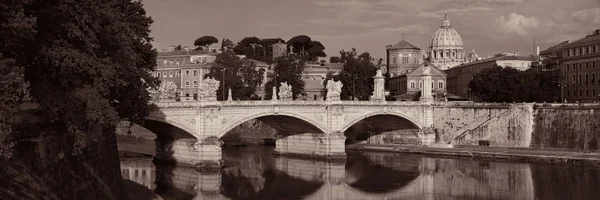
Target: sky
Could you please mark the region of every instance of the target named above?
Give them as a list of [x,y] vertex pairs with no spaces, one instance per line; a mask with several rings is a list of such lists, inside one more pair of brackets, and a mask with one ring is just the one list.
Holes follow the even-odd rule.
[[[446,12],[453,28],[457,30],[462,37],[465,51],[470,52],[473,48],[481,56],[505,52],[519,53],[527,56],[534,52],[534,36],[541,51],[565,40],[575,41],[594,30],[600,28],[600,0],[142,0],[147,13],[155,21],[151,26],[154,47],[160,49],[172,45],[192,46],[195,39],[205,35],[212,35],[219,39],[228,38],[236,43],[245,37],[254,36],[261,38],[280,38],[287,40],[297,35],[306,35],[322,43],[328,56],[339,56],[339,51],[343,49],[348,50],[354,47],[360,53],[365,51],[377,58],[384,58],[386,45],[392,45],[400,41],[404,33],[405,40],[422,49],[427,49],[435,31],[439,29]],[[210,46],[214,48],[220,47],[220,43]]]

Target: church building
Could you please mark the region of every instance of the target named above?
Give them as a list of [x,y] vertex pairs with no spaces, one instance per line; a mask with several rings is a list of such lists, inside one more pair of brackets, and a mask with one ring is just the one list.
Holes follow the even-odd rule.
[[429,48],[428,55],[431,60],[431,64],[432,64],[442,70],[445,70],[459,65],[467,62],[466,56],[463,47],[463,41],[460,35],[456,30],[452,28],[449,19],[446,13],[441,27],[433,34]]

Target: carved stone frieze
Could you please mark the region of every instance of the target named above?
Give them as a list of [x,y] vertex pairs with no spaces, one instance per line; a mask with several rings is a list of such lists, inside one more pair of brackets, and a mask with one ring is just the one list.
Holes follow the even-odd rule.
[[338,116],[342,115],[343,111],[344,111],[344,107],[340,106],[334,106],[336,107],[332,107],[332,113],[334,116]]

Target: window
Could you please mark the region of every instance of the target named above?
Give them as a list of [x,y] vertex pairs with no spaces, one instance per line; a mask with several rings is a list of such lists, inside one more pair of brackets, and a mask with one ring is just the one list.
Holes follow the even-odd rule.
[[589,81],[588,77],[589,78],[588,74],[585,74],[585,84],[588,84],[588,79]]
[[585,90],[586,96],[589,96],[589,90],[587,89]]
[[431,88],[434,89],[434,82],[432,80],[431,84]]
[[424,88],[423,87],[423,81],[420,81],[419,88],[420,89]]
[[576,82],[576,76],[574,73],[572,76],[572,84],[575,84]]
[[596,92],[595,89],[592,89],[592,96],[596,96]]
[[190,96],[188,92],[187,94],[186,92],[185,97],[189,97]]
[[197,71],[195,70],[193,70],[193,76],[197,76]]
[[197,81],[193,81],[193,87],[197,87]]
[[583,96],[582,95],[582,90],[579,90],[579,97]]
[[175,77],[179,77],[180,75],[180,71],[176,71],[175,73]]
[[172,78],[173,76],[173,72],[171,70],[169,73],[169,78]]
[[593,73],[591,75],[591,83],[594,84],[595,82],[595,75],[597,74]]
[[394,55],[392,64],[399,64],[397,63],[397,59]]
[[444,84],[443,81],[439,81],[438,83],[438,87],[439,89],[443,89],[444,88]]
[[408,64],[408,62],[409,58],[405,56],[406,57],[402,57],[402,64]]
[[579,74],[579,77],[578,82],[581,86],[583,80],[582,77],[583,77],[582,74]]
[[410,83],[410,88],[413,89],[415,88],[415,83],[416,82],[412,81]]
[[186,70],[186,76],[189,76],[189,72],[190,71]]
[[189,81],[186,81],[185,83],[185,87],[189,87],[190,85]]
[[165,79],[167,76],[167,72],[163,72],[162,75]]
[[587,62],[585,63],[586,69],[589,69],[589,62]]
[[168,62],[167,60],[163,60],[163,66],[167,66]]

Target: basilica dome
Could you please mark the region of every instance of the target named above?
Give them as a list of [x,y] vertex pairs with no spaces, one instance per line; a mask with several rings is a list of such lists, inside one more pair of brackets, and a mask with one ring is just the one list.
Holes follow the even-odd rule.
[[465,62],[465,55],[463,47],[463,41],[460,35],[456,30],[451,27],[450,22],[447,15],[445,15],[443,20],[442,25],[433,35],[429,49],[428,55],[431,61],[431,63],[440,69],[445,70],[461,64]]
[[439,49],[454,48],[459,47],[463,48],[463,41],[459,33],[454,29],[450,26],[450,22],[446,15],[442,24],[442,25],[433,35],[431,43],[431,48],[435,48],[436,47]]

